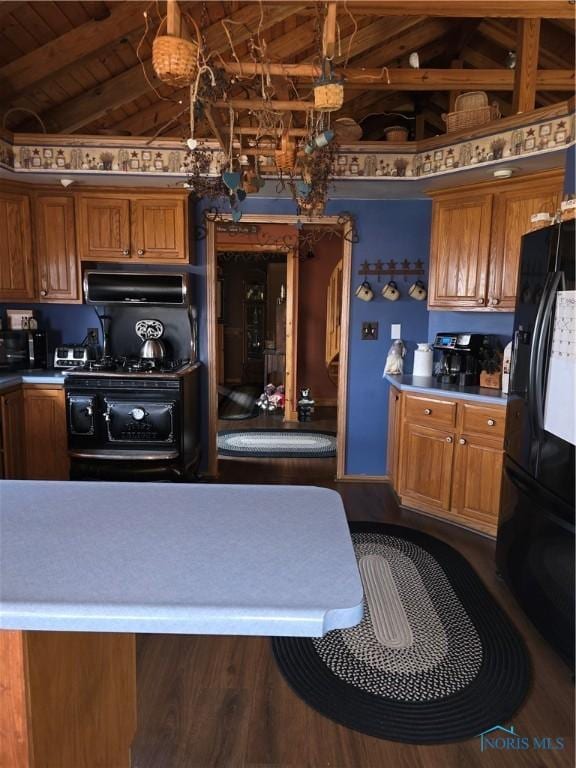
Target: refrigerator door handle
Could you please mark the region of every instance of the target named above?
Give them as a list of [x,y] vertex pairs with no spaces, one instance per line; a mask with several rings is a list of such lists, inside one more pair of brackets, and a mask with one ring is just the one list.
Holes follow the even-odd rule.
[[535,353],[533,387],[534,424],[537,434],[544,429],[544,396],[545,378],[547,370],[547,356],[544,349],[544,345],[547,338],[557,291],[565,275],[560,271],[551,275],[548,284],[548,288],[544,293],[541,308],[541,321],[537,337],[535,337],[534,352]]

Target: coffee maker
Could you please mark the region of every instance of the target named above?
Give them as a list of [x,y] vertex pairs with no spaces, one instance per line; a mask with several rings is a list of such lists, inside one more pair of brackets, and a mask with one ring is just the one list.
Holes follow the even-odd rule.
[[436,381],[446,386],[455,385],[462,387],[478,385],[480,372],[479,355],[482,348],[488,341],[484,334],[447,332],[437,334],[433,345],[434,349],[440,351],[440,357],[435,366]]

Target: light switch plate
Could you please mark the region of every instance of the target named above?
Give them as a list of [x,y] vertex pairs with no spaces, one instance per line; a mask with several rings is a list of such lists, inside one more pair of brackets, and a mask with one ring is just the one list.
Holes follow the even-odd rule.
[[391,339],[393,340],[400,339],[401,337],[401,324],[391,324]]

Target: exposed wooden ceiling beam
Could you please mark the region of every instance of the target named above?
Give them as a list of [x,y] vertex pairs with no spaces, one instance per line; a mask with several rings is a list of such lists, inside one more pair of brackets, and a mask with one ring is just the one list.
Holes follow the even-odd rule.
[[0,88],[3,93],[2,100],[13,94],[18,94],[34,85],[40,79],[44,80],[54,75],[65,66],[73,64],[79,59],[99,51],[102,47],[143,26],[143,11],[146,7],[143,2],[118,3],[109,16],[102,20],[90,20],[27,54],[16,59],[0,69]]
[[[79,129],[117,108],[151,91],[145,79],[141,66],[137,65],[123,73],[100,84],[81,95],[42,113],[42,118],[51,132],[71,133]],[[238,44],[247,40],[260,20],[260,9],[258,4],[251,3],[230,16],[229,20],[237,22],[238,26],[234,25],[233,39]],[[214,53],[222,53],[229,49],[229,41],[221,23],[216,22],[206,29],[207,49]],[[266,11],[261,28],[266,29],[283,20],[300,5],[287,6],[284,4]],[[145,64],[151,81],[158,86],[159,82],[152,72],[150,59]]]
[[328,4],[323,33],[323,55],[331,59],[334,58],[336,38],[336,30],[337,24],[336,20],[337,14],[337,3],[333,1],[328,3]]
[[[88,90],[81,95],[42,113],[42,119],[50,133],[72,133],[128,102],[150,92],[150,88],[144,76],[142,66],[138,65]],[[153,70],[150,61],[146,65],[148,77],[151,83],[157,88],[161,85]]]
[[[510,91],[514,89],[514,71],[504,68],[483,70],[471,69],[449,69],[361,68],[350,67],[336,72],[345,78],[345,87],[361,86],[366,89],[390,91],[399,90],[449,90],[476,89]],[[318,74],[318,67],[311,64],[286,65],[282,64],[270,64],[263,67],[260,63],[248,62],[225,62],[224,67],[228,73],[246,76],[266,72],[272,75],[281,75],[299,78],[316,78]],[[573,88],[575,80],[574,71],[570,69],[536,71],[536,88],[554,91],[567,91]]]
[[350,47],[350,61],[367,51],[377,46],[381,52],[385,54],[388,43],[394,37],[410,30],[421,23],[421,19],[412,17],[405,18],[389,18],[377,19],[366,26],[358,29],[343,37],[340,44],[341,54],[336,53],[334,57],[334,64],[342,63],[348,59],[348,51]]
[[458,18],[496,17],[511,18],[542,18],[573,19],[574,9],[569,0],[502,0],[447,0],[348,0],[348,7],[354,14],[365,15],[397,16],[418,15]]
[[173,92],[172,97],[175,101],[155,101],[148,107],[133,114],[119,122],[113,124],[113,129],[120,132],[128,131],[133,134],[146,135],[152,134],[164,124],[181,113],[188,111],[189,89],[185,88]]
[[[478,30],[481,35],[495,43],[504,50],[515,50],[517,43],[516,37],[514,31],[501,22],[491,20],[486,22],[481,23]],[[539,54],[539,61],[541,66],[547,68],[561,68],[569,66],[571,63],[556,53],[540,45]]]
[[[425,46],[445,36],[452,30],[453,24],[445,19],[426,19],[422,16],[415,19],[417,23],[403,33],[383,41],[381,45],[358,58],[354,58],[352,66],[357,67],[381,67],[405,56],[413,51],[419,51]],[[389,19],[391,24],[397,20]]]
[[34,94],[46,86],[50,86],[57,79],[77,73],[82,67],[96,63],[106,65],[107,60],[117,54],[121,56],[126,52],[131,52],[131,46],[137,43],[144,28],[140,27],[126,34],[110,43],[105,43],[98,51],[88,53],[60,68],[53,73],[44,76],[40,75],[31,85],[18,91],[18,93],[1,102],[1,107],[5,109],[13,107],[30,107],[30,98],[34,98]]
[[540,30],[540,19],[523,19],[518,21],[517,40],[517,62],[515,72],[513,105],[515,112],[526,112],[535,109],[538,70],[537,72]]

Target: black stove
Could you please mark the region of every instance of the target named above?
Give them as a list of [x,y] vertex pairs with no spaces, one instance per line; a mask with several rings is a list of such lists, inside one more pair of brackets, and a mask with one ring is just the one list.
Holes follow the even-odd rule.
[[190,481],[194,479],[199,459],[199,364],[182,359],[145,360],[135,357],[106,357],[88,362],[68,372],[65,381],[69,454],[71,462],[71,479]]
[[170,359],[154,360],[131,357],[116,356],[87,361],[84,365],[76,367],[68,372],[68,376],[105,375],[121,376],[146,375],[183,375],[191,366],[190,360]]

